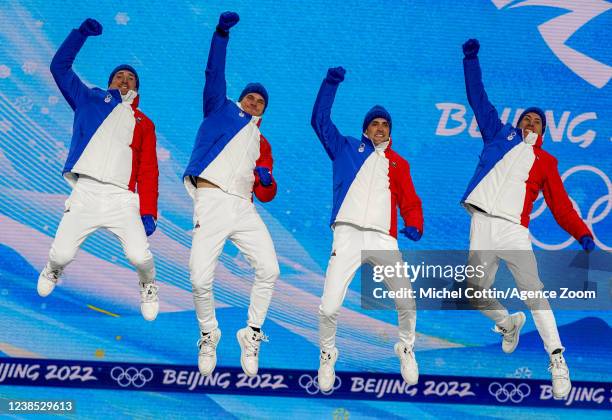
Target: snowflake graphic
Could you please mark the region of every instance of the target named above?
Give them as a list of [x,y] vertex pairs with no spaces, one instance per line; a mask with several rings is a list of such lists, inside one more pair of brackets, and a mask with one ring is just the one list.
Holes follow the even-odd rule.
[[115,17],[115,22],[119,25],[127,25],[130,19],[130,18],[126,12],[118,12]]
[[40,111],[42,114],[47,115],[49,114],[49,108],[47,107],[42,107]]
[[58,96],[53,95],[48,97],[48,103],[51,105],[56,105],[59,101],[59,100]]
[[22,69],[24,73],[29,74],[34,74],[38,68],[38,64],[35,62],[31,61],[27,61],[22,65]]
[[11,74],[11,70],[10,67],[7,66],[3,64],[4,65],[0,65],[0,79],[8,78]]
[[531,378],[532,376],[532,371],[527,367],[521,367],[516,369],[512,376],[516,378]]
[[33,103],[32,99],[26,96],[22,96],[22,97],[17,98],[14,103],[15,108],[19,111],[24,113],[28,112],[32,109],[33,105]]

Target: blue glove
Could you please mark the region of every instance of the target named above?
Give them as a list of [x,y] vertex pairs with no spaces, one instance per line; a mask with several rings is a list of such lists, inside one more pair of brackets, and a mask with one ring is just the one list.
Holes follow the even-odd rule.
[[344,79],[344,78],[346,71],[343,67],[337,67],[333,68],[329,68],[327,73],[326,80],[330,83],[338,84],[345,80]]
[[472,58],[476,58],[479,51],[480,45],[478,40],[476,39],[469,39],[468,41],[464,43],[462,47],[463,49],[464,56],[469,59]]
[[228,11],[223,13],[220,15],[218,24],[216,28],[220,31],[224,33],[228,33],[230,28],[236,25],[239,21],[239,16],[237,13]]
[[156,223],[155,218],[151,215],[143,215],[145,216],[141,216],[142,222],[147,236],[149,236],[153,234],[156,229]]
[[407,238],[415,242],[420,240],[422,236],[422,232],[420,232],[417,228],[410,226],[400,229],[400,233],[404,234]]
[[579,241],[583,249],[584,250],[588,253],[594,250],[595,248],[595,244],[591,236],[586,235],[582,237],[581,237]]
[[265,167],[256,167],[255,170],[259,178],[260,184],[265,187],[272,185],[273,181],[272,175],[269,169]]
[[102,34],[103,28],[99,22],[92,18],[88,18],[80,25],[79,30],[83,36],[97,36]]

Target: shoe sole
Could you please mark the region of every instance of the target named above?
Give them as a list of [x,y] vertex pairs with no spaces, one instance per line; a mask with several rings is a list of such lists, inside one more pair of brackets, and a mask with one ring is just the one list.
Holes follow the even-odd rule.
[[[54,290],[56,285],[54,283],[53,285],[48,292],[44,293],[45,292],[41,290],[40,279],[38,284],[37,282],[37,292],[40,297],[46,297],[50,295],[53,291]],[[53,282],[48,282],[51,283]]]
[[154,321],[158,315],[159,311],[159,305],[158,303],[157,309],[154,316],[151,318],[147,318],[144,313],[142,305],[143,305],[141,302],[141,314],[146,321]]
[[237,340],[241,349],[241,355],[240,359],[241,365],[243,371],[247,376],[248,377],[255,377],[257,374],[258,370],[254,373],[248,373],[245,367],[245,365],[243,359],[243,355],[246,351],[245,352],[245,347],[242,341],[242,337],[240,333],[243,330],[239,330],[236,334]]
[[212,368],[209,373],[204,373],[204,371],[200,368],[199,359],[198,362],[198,369],[202,376],[208,376],[213,373],[216,367],[217,358],[216,355],[216,349],[220,341],[221,337],[221,332],[219,329],[219,336],[217,340],[217,342],[215,346],[215,351],[214,362]]
[[520,335],[521,330],[524,325],[526,321],[526,317],[524,313],[523,312],[519,312],[521,321],[519,325],[516,326],[517,330],[516,335],[517,337],[515,343],[513,347],[507,351],[503,349],[502,345],[502,349],[504,353],[509,354],[513,353],[516,349],[519,343]]
[[332,383],[329,387],[330,388],[326,388],[322,386],[319,380],[319,376],[317,376],[317,383],[321,392],[324,393],[331,391],[335,382],[336,376],[335,377],[335,372],[334,370],[334,375]]
[[572,385],[570,380],[570,385],[568,391],[563,394],[555,394],[553,391],[553,399],[558,400],[562,400],[566,398],[569,394],[572,388]]

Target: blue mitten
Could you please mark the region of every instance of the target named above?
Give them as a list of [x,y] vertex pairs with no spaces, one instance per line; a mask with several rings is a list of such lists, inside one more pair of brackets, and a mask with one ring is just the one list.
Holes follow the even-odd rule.
[[97,36],[102,34],[103,28],[99,22],[92,18],[88,18],[80,25],[79,30],[83,36]]
[[149,236],[153,234],[156,229],[156,223],[155,218],[151,215],[143,215],[145,216],[141,216],[142,222],[145,229],[146,235]]
[[422,231],[421,233],[417,228],[410,226],[400,229],[400,233],[404,234],[407,238],[415,242],[421,239],[422,235]]
[[272,185],[273,181],[272,175],[269,169],[265,167],[256,167],[255,170],[259,178],[260,184],[265,187]]
[[463,49],[464,56],[469,59],[472,58],[476,58],[479,51],[480,45],[478,40],[476,39],[469,39],[468,41],[464,43],[462,47]]
[[346,71],[343,67],[336,67],[332,68],[329,68],[327,73],[326,80],[330,83],[338,84],[345,80],[344,79],[344,78]]
[[216,28],[219,31],[226,34],[229,33],[229,29],[236,25],[239,21],[239,16],[237,13],[228,11],[223,13],[220,15],[218,24]]
[[595,248],[595,244],[591,236],[586,235],[582,237],[581,237],[579,241],[583,249],[584,250],[588,253],[594,250]]

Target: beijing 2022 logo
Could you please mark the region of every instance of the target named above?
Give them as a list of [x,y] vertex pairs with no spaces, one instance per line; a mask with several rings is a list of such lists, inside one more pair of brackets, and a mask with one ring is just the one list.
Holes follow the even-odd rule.
[[538,29],[543,39],[559,60],[575,73],[590,84],[598,88],[603,88],[612,77],[612,67],[594,59],[581,52],[569,47],[566,43],[571,36],[593,19],[612,9],[612,3],[604,0],[582,0],[578,1],[568,0],[491,0],[497,9],[514,8],[529,6],[540,6],[566,10],[569,11],[539,25]]

